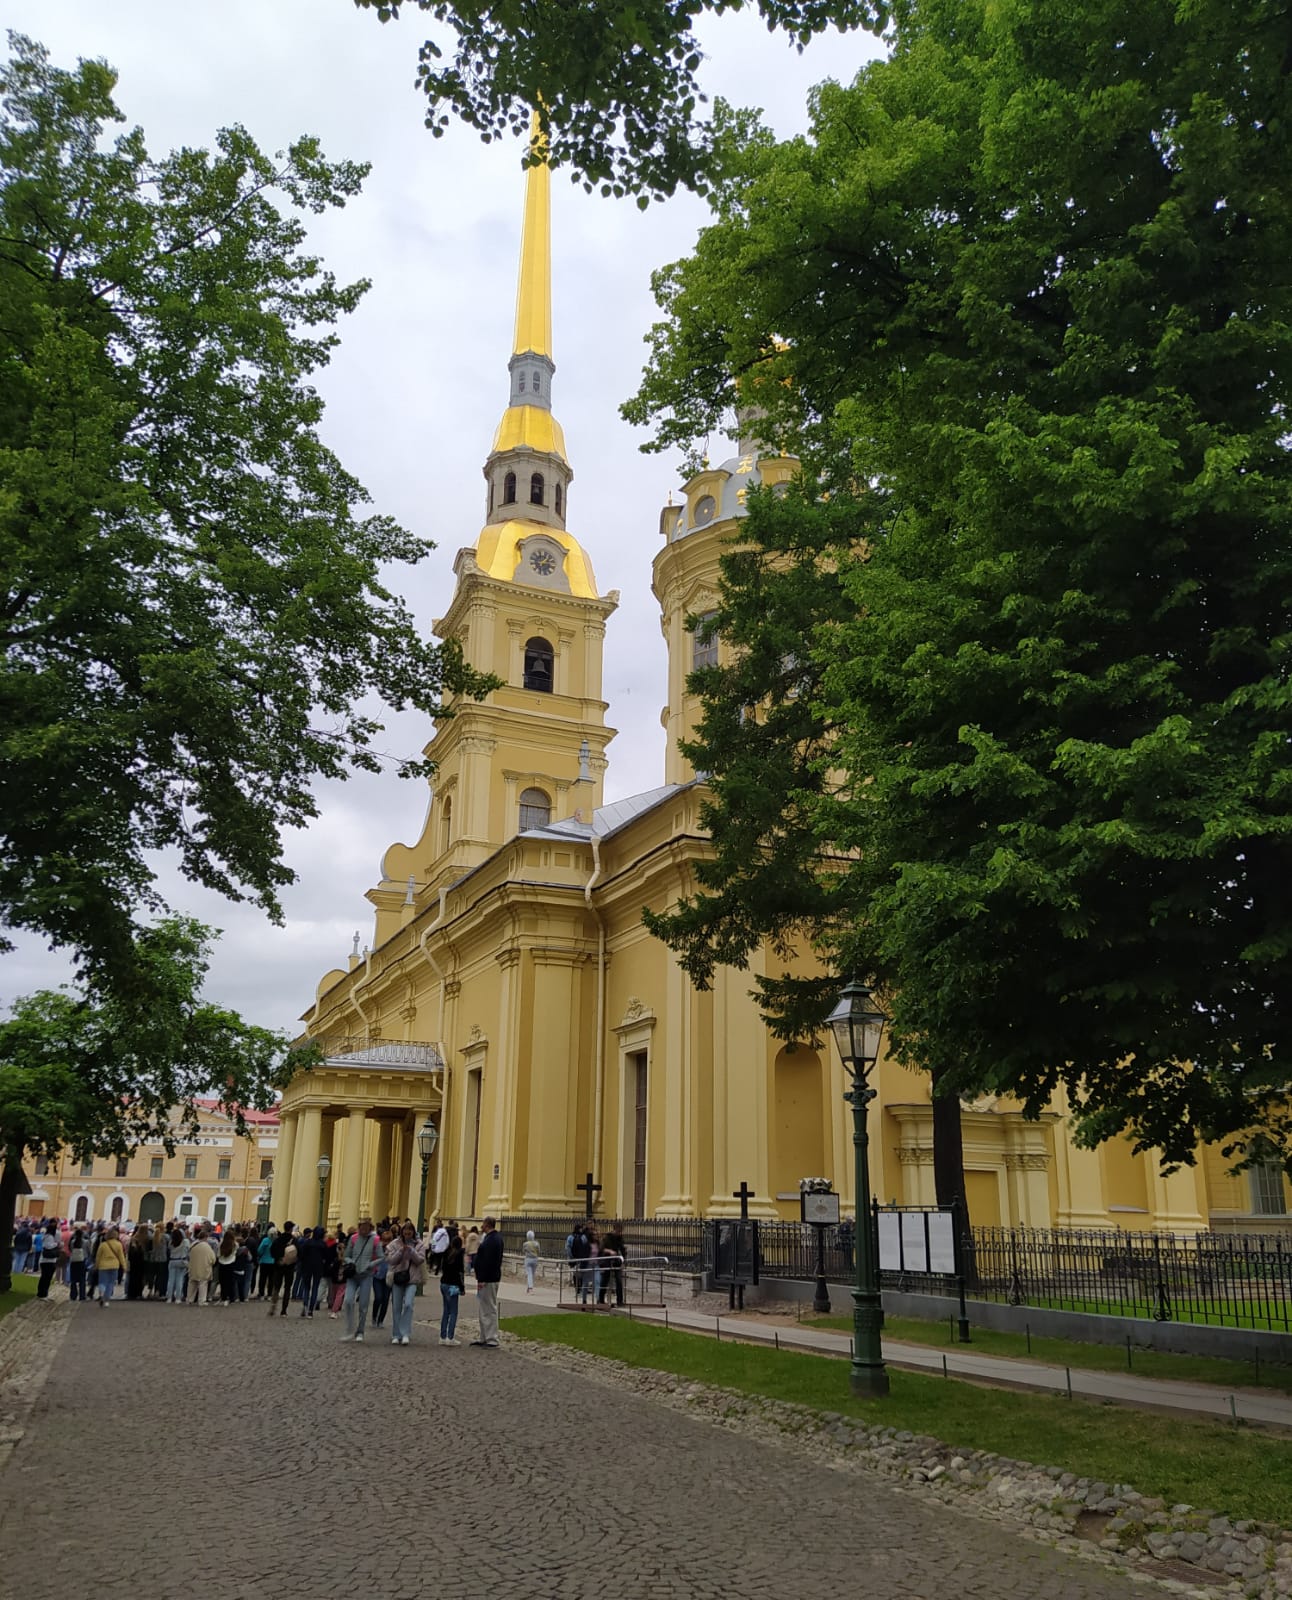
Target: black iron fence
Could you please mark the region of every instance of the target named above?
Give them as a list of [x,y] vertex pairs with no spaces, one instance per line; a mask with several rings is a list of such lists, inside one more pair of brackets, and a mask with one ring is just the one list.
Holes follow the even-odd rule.
[[1292,1234],[1215,1234],[1179,1235],[1130,1231],[975,1228],[965,1251],[964,1264],[969,1296],[1003,1303],[1175,1321],[1292,1331]]
[[[1016,1305],[1292,1332],[1292,1233],[1179,1235],[1117,1230],[974,1228],[959,1239],[959,1260],[969,1298]],[[662,1259],[670,1270],[699,1273],[713,1268],[714,1224],[695,1218],[648,1218],[623,1221],[627,1259]],[[816,1275],[816,1229],[798,1223],[762,1220],[757,1228],[760,1275],[811,1281]],[[508,1249],[518,1251],[527,1231],[534,1230],[543,1256],[563,1258],[574,1218],[569,1215],[516,1215],[500,1218]],[[849,1282],[855,1270],[855,1237],[850,1219],[825,1230],[825,1275],[833,1282]],[[882,1271],[882,1287],[934,1294],[955,1293],[955,1275],[908,1271]],[[609,1220],[598,1216],[595,1223],[604,1235]]]

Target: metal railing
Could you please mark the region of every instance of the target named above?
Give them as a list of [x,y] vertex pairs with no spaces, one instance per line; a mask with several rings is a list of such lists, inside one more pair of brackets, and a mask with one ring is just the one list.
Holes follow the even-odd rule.
[[[645,1257],[659,1258],[673,1271],[698,1273],[705,1269],[706,1221],[696,1218],[624,1219],[622,1226],[625,1242],[625,1257],[630,1264]],[[513,1214],[500,1217],[499,1224],[508,1251],[519,1252],[528,1231],[534,1231],[542,1257],[565,1259],[567,1240],[575,1223],[584,1224],[587,1219],[566,1214]],[[611,1226],[610,1218],[599,1216],[592,1220],[602,1238]]]
[[1292,1331],[1292,1239],[1285,1235],[1199,1233],[1194,1235],[1112,1230],[1074,1230],[974,1228],[965,1250],[965,1270],[970,1297],[1010,1304],[1228,1326]]

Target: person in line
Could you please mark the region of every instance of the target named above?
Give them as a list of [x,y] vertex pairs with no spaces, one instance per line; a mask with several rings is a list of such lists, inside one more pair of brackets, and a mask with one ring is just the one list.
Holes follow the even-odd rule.
[[295,1224],[289,1220],[274,1241],[275,1280],[271,1290],[269,1315],[273,1317],[275,1310],[275,1294],[281,1294],[281,1316],[285,1317],[292,1299],[294,1279],[299,1265],[299,1243],[294,1231]]
[[[360,1219],[357,1230],[346,1246],[342,1266],[343,1299],[346,1328],[342,1342],[363,1342],[378,1254],[378,1243],[370,1218]],[[357,1306],[357,1328],[355,1321]]]
[[204,1232],[200,1231],[190,1245],[188,1264],[188,1285],[192,1293],[192,1304],[211,1303],[211,1292],[215,1268],[216,1254]]
[[626,1243],[621,1220],[615,1219],[608,1230],[603,1241],[601,1285],[598,1291],[598,1303],[605,1303],[609,1286],[613,1283],[616,1305],[623,1307],[625,1298],[624,1289],[624,1263],[626,1251]]
[[86,1298],[87,1252],[86,1236],[84,1230],[78,1226],[71,1233],[68,1244],[68,1263],[70,1300],[84,1302]]
[[540,1250],[534,1230],[528,1230],[522,1249],[526,1278],[526,1294],[533,1293],[535,1281],[535,1274],[539,1259]]
[[455,1335],[458,1314],[462,1295],[465,1291],[465,1255],[461,1237],[455,1230],[450,1237],[441,1262],[440,1285],[442,1300],[442,1313],[440,1327],[440,1344],[450,1346],[458,1344]]
[[386,1248],[394,1236],[389,1226],[384,1226],[379,1232],[377,1259],[372,1278],[372,1326],[376,1328],[384,1326],[390,1299],[390,1288],[388,1280],[388,1263],[386,1255]]
[[167,1252],[167,1275],[166,1298],[168,1303],[181,1304],[186,1299],[190,1246],[190,1241],[180,1227],[175,1225],[166,1240]]
[[473,1223],[466,1235],[465,1242],[465,1257],[467,1270],[471,1271],[474,1267],[474,1258],[480,1242],[481,1235]]
[[432,1272],[437,1276],[441,1273],[444,1255],[449,1246],[449,1231],[442,1218],[436,1218],[431,1236],[429,1260]]
[[263,1301],[266,1297],[273,1298],[272,1286],[274,1261],[273,1256],[274,1235],[271,1228],[267,1228],[265,1233],[259,1241],[256,1252],[256,1277],[255,1290],[256,1298]]
[[388,1279],[391,1292],[391,1307],[392,1345],[410,1345],[414,1301],[417,1287],[425,1278],[425,1251],[412,1221],[405,1221],[398,1235],[387,1247]]
[[146,1277],[149,1298],[159,1301],[166,1298],[168,1287],[168,1259],[169,1243],[167,1231],[159,1221],[154,1229],[149,1253]]
[[146,1286],[146,1279],[152,1242],[151,1229],[147,1224],[142,1224],[134,1230],[127,1249],[128,1273],[126,1296],[128,1300],[137,1301],[142,1299]]
[[15,1276],[25,1273],[33,1239],[32,1231],[25,1221],[20,1221],[14,1235],[11,1272]]
[[323,1275],[326,1285],[325,1292],[330,1319],[336,1320],[344,1302],[347,1281],[344,1274],[346,1239],[345,1231],[338,1226],[336,1239],[325,1239],[323,1258]]
[[219,1304],[226,1306],[235,1302],[237,1298],[237,1263],[238,1241],[236,1234],[232,1229],[226,1229],[220,1241],[216,1262],[220,1292]]
[[322,1276],[325,1230],[321,1227],[303,1230],[298,1247],[297,1270],[298,1291],[301,1302],[300,1316],[312,1318],[318,1302]]
[[595,1227],[589,1223],[585,1230],[585,1236],[588,1254],[583,1266],[580,1300],[581,1306],[587,1306],[589,1293],[593,1293],[594,1303],[599,1297],[601,1284],[600,1259],[600,1239]]
[[51,1221],[40,1237],[39,1272],[39,1281],[36,1292],[38,1298],[47,1298],[51,1282],[58,1267],[62,1246],[56,1223]]
[[104,1233],[96,1253],[96,1265],[98,1273],[99,1305],[104,1308],[110,1301],[119,1281],[120,1275],[125,1272],[127,1265],[125,1253],[121,1246],[117,1227],[109,1227]]
[[483,1233],[474,1257],[473,1269],[477,1282],[477,1306],[479,1325],[479,1337],[471,1343],[479,1347],[497,1348],[499,1344],[498,1296],[502,1273],[503,1242],[493,1217],[485,1217],[483,1224]]

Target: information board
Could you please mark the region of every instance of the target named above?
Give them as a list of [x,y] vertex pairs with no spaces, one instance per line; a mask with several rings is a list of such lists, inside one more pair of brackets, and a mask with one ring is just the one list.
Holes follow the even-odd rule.
[[802,1220],[805,1224],[818,1225],[838,1225],[840,1218],[840,1196],[832,1191],[826,1193],[801,1191]]

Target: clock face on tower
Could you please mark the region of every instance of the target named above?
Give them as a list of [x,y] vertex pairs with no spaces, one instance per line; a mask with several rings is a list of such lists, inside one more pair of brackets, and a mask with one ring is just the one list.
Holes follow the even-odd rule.
[[530,554],[529,563],[533,570],[542,577],[550,576],[556,569],[556,560],[550,549],[540,548],[535,550]]

